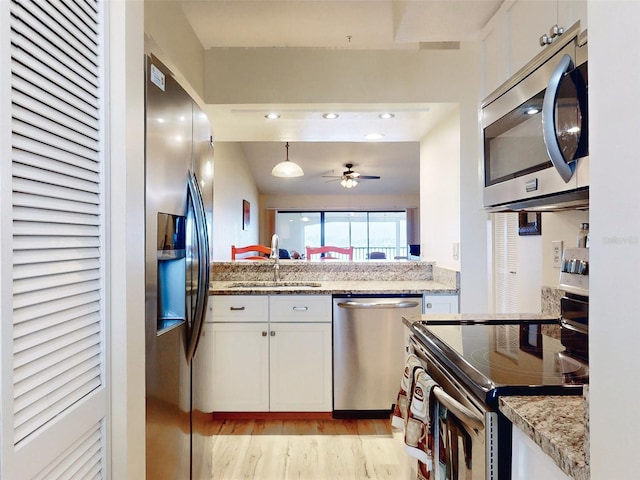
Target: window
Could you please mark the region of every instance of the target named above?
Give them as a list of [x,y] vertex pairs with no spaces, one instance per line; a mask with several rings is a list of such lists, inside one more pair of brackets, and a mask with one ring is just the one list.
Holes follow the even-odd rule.
[[276,212],[276,230],[280,239],[280,247],[303,254],[306,246],[333,245],[343,247],[354,246],[354,260],[363,260],[371,258],[381,258],[392,259],[407,256],[407,211],[377,211],[373,212],[363,211],[352,212],[336,211],[318,211],[314,212]]

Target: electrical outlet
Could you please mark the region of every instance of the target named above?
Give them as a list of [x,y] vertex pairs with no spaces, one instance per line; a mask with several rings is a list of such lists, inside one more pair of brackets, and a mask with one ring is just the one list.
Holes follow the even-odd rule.
[[459,242],[454,242],[453,245],[453,259],[455,260],[459,260]]
[[553,268],[561,268],[562,257],[563,247],[563,241],[559,240],[557,241],[552,241],[552,246]]

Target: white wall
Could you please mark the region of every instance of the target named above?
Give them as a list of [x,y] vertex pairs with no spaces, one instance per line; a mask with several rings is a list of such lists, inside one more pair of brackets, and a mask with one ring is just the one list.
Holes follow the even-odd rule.
[[542,285],[556,288],[558,284],[560,269],[553,267],[553,250],[552,241],[558,240],[562,240],[564,248],[571,247],[575,247],[577,242],[577,235],[580,229],[581,223],[589,223],[589,211],[575,211],[558,212],[554,213],[548,212],[542,214],[542,234],[541,238],[542,260]]
[[305,210],[331,209],[340,210],[355,210],[368,209],[372,210],[381,209],[401,209],[418,206],[420,199],[418,195],[378,195],[360,196],[338,195],[307,195],[303,196],[291,195],[261,195],[261,205],[265,208],[284,210]]
[[481,169],[482,161],[482,146],[479,120],[479,107],[481,95],[481,55],[479,42],[466,44],[464,49],[465,57],[456,74],[450,81],[457,86],[460,106],[460,238],[461,248],[460,252],[461,280],[460,309],[462,313],[473,312],[488,312],[489,304],[489,280],[487,264],[487,221],[488,215],[484,209],[482,196],[483,190]]
[[640,463],[638,448],[640,441],[640,417],[637,413],[640,390],[640,358],[639,354],[640,322],[638,314],[640,255],[640,190],[637,183],[640,176],[640,163],[638,159],[638,133],[640,129],[640,96],[637,89],[640,84],[640,44],[630,39],[630,32],[635,32],[640,14],[640,1],[589,0],[589,52],[590,204],[590,359],[591,479],[627,479],[638,478]]
[[448,116],[421,141],[420,148],[420,202],[422,206],[422,217],[420,234],[421,244],[421,255],[424,260],[435,261],[438,266],[460,270],[460,260],[453,257],[453,245],[460,242],[460,111],[457,105]]
[[144,206],[144,131],[143,4],[139,2],[118,2],[105,3],[110,18],[109,43],[110,119],[109,166],[109,207],[110,221],[106,227],[109,234],[109,301],[107,321],[110,366],[108,374],[111,394],[108,429],[111,441],[107,447],[110,454],[109,478],[128,480],[145,479],[145,355]]
[[153,52],[172,72],[176,78],[198,103],[202,103],[201,100],[204,96],[204,50],[197,37],[186,19],[179,2],[167,0],[163,1],[152,1],[146,0],[144,4],[144,31],[147,36],[147,50]]
[[[213,225],[213,259],[217,261],[231,259],[231,245],[241,246],[259,243],[260,215],[260,208],[258,191],[245,158],[241,143],[219,142],[215,144],[214,157],[214,202]],[[243,230],[243,219],[242,212],[243,200],[250,201],[250,224],[248,230]]]

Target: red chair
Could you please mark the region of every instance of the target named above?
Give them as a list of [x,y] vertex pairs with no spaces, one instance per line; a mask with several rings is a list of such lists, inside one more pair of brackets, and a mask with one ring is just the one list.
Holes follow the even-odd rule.
[[252,245],[241,247],[237,247],[234,245],[232,245],[231,250],[231,259],[236,261],[236,254],[243,254],[248,252],[252,252],[261,253],[267,256],[256,255],[252,255],[238,258],[240,260],[266,260],[270,257],[271,249],[268,247],[260,245]]
[[[346,248],[331,246],[312,247],[306,246],[306,257],[307,261],[311,261],[311,256],[314,255],[321,254],[320,260],[346,260],[353,261],[353,246]],[[335,256],[331,254],[338,254],[341,256]]]

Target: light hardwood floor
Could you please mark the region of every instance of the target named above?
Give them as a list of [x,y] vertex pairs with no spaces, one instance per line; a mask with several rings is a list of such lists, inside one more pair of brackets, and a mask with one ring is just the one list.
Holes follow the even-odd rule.
[[239,480],[244,479],[267,480],[337,480],[378,479],[401,480],[411,478],[411,462],[402,449],[401,433],[391,429],[389,420],[380,420],[214,420],[207,424],[207,433],[211,441],[210,458],[204,459],[211,480]]

